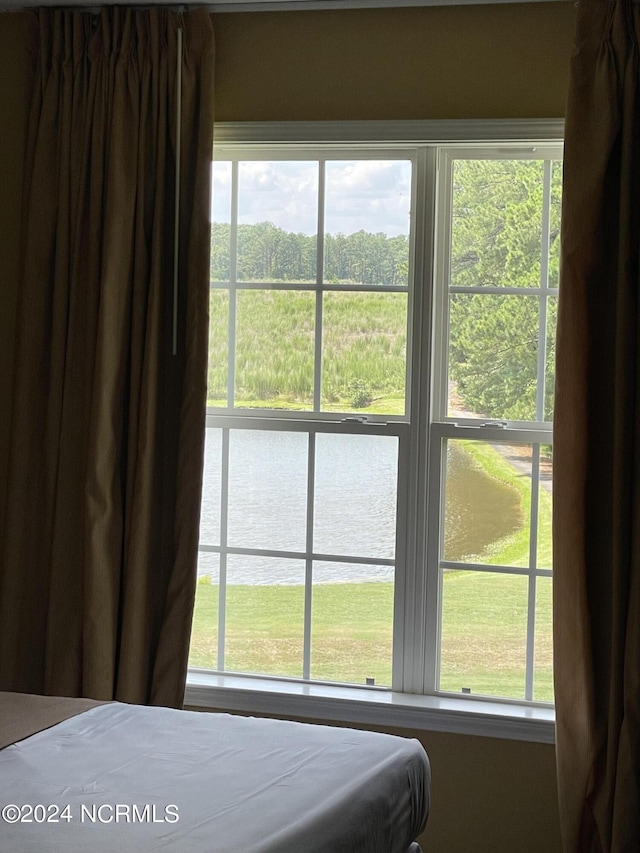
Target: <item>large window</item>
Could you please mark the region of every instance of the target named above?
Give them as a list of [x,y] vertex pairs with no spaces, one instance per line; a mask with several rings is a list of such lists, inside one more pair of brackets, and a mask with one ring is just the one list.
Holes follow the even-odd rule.
[[551,702],[551,520],[553,376],[560,215],[561,157],[559,146],[504,143],[499,146],[390,145],[365,148],[327,146],[217,146],[213,170],[209,386],[199,571],[190,663],[194,669],[436,695],[514,700],[523,703]]

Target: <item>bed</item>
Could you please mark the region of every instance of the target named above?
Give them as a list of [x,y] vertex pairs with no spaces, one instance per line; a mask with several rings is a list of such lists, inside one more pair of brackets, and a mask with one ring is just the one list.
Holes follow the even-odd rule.
[[383,734],[283,721],[78,700],[0,693],[0,850],[15,853],[82,853],[167,851],[203,853],[420,853],[415,839],[425,827],[429,806],[430,772],[428,758],[419,742]]

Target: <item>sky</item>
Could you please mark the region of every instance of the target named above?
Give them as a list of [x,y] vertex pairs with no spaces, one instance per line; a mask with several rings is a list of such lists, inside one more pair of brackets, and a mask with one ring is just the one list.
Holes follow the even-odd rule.
[[[341,233],[346,235],[362,230],[374,233],[382,232],[390,236],[407,235],[409,227],[411,165],[409,161],[385,160],[355,160],[351,161],[326,161],[325,232],[331,234]],[[238,173],[238,220],[242,225],[268,221],[285,230],[297,233],[313,234],[317,233],[318,179],[318,162],[294,161],[241,161]],[[217,160],[213,165],[212,220],[219,222],[229,222],[231,205],[231,163]]]

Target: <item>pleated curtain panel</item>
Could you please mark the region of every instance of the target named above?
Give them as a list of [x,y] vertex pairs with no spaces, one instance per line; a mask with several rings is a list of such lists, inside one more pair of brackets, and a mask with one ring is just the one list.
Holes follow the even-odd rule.
[[640,101],[640,5],[629,0],[579,0],[566,123],[562,232],[562,261],[558,327],[554,459],[554,641],[558,779],[564,853],[637,853],[640,849]]
[[93,13],[44,9],[33,13],[34,85],[29,117],[23,207],[20,311],[13,402],[7,521],[0,584],[0,689],[178,706],[183,702],[195,585],[206,393],[209,276],[208,271],[214,46],[211,18],[203,9],[179,14],[160,8],[138,10],[115,6]]

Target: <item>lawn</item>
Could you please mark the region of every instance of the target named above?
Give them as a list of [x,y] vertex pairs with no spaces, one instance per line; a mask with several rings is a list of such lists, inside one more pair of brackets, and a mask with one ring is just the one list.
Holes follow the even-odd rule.
[[[522,698],[524,694],[527,580],[518,576],[463,571],[445,573],[443,584],[443,641],[441,689],[457,692],[468,687],[472,693]],[[385,582],[320,584],[313,589],[311,678],[364,684],[367,678],[374,678],[377,685],[390,686],[393,584]],[[238,585],[227,589],[226,668],[230,670],[297,677],[302,676],[303,587],[278,585],[262,586]],[[197,585],[196,607],[189,665],[216,669],[217,663],[218,586],[203,578]],[[543,701],[553,700],[551,641],[551,580],[546,578],[537,580],[534,698]]]
[[[523,698],[526,658],[526,635],[528,578],[511,575],[461,571],[445,572],[443,584],[442,643],[440,688],[458,693],[465,688],[476,694]],[[534,700],[553,701],[551,623],[551,578],[537,580],[535,645],[534,649]]]
[[[314,587],[312,609],[312,644],[311,677],[319,680],[364,683],[367,678],[374,678],[376,684],[389,685],[391,676],[391,636],[393,597],[392,582],[318,584]],[[226,668],[230,670],[301,677],[302,669],[304,588],[292,585],[229,585],[227,589]],[[196,605],[191,646],[190,665],[216,668],[217,640],[218,587],[203,577],[197,585]]]

